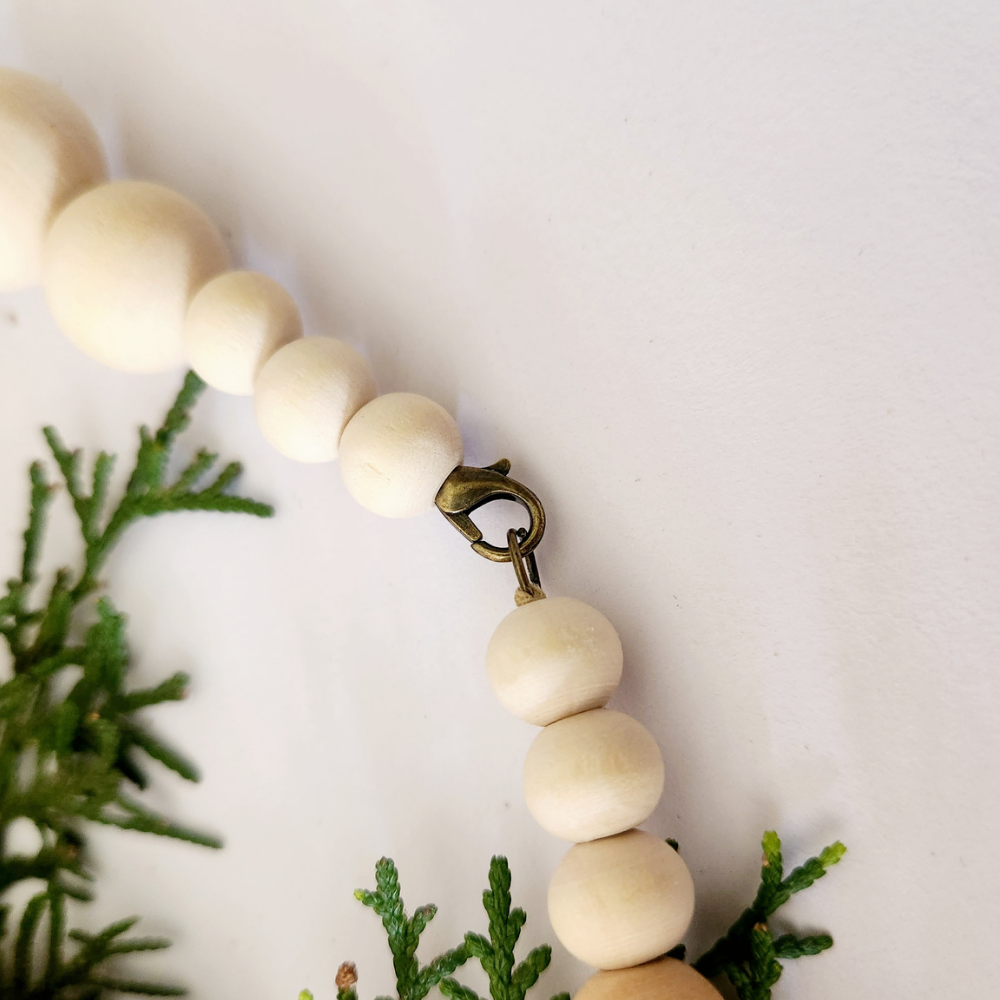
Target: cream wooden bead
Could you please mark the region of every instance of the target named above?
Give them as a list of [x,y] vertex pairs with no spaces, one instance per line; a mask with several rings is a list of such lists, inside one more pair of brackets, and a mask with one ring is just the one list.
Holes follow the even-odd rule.
[[643,822],[653,812],[661,796],[664,782],[664,765],[658,745],[645,727],[625,714],[605,709],[596,709],[553,722],[538,734],[527,754],[523,774],[525,799],[531,814],[546,831],[567,841],[582,842],[615,835]]
[[552,878],[547,898],[551,925],[565,948],[582,962],[603,969],[618,969],[637,965],[662,955],[681,942],[693,915],[694,891],[692,879],[683,860],[668,844],[644,831],[632,830],[613,837],[573,846],[561,861]]
[[535,725],[545,726],[559,719],[605,705],[620,682],[623,662],[622,647],[616,630],[600,612],[581,601],[566,596],[533,601],[513,611],[500,624],[491,638],[486,655],[487,670],[495,694],[503,706],[515,716]]
[[29,74],[0,67],[0,294],[41,282],[43,247],[47,231],[56,214],[73,196],[106,179],[106,169],[98,137],[83,113],[57,86]]
[[599,971],[589,979],[575,996],[575,1000],[721,1000],[721,995],[708,980],[684,962],[673,959],[662,959],[635,967],[612,971]]
[[326,337],[308,337],[285,344],[265,364],[256,381],[254,392],[254,408],[259,425],[266,439],[283,454],[298,461],[313,463],[332,461],[337,458],[339,444],[346,425],[357,412],[376,395],[376,387],[367,363],[359,353],[342,341]]
[[213,278],[193,297],[187,312],[184,328],[184,342],[189,364],[204,381],[220,391],[240,395],[252,395],[256,377],[265,363],[280,347],[302,336],[302,320],[294,300],[282,286],[266,275],[249,271],[230,271]]
[[443,482],[463,458],[463,444],[457,424],[447,411],[429,398],[409,393],[392,393],[377,398],[358,412],[345,429],[341,444],[340,464],[342,477],[349,492],[361,505],[377,514],[394,518],[410,517],[430,509]]
[[137,181],[124,181],[102,185],[78,197],[56,218],[47,238],[44,257],[44,287],[53,316],[70,340],[93,359],[121,371],[144,373],[168,371],[184,361],[183,331],[185,316],[191,298],[205,282],[228,266],[229,256],[218,230],[202,211],[184,197],[160,185]]

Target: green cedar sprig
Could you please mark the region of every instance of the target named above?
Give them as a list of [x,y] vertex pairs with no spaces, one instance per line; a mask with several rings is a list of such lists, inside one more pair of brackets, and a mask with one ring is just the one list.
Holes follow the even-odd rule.
[[[31,598],[38,585],[38,562],[53,488],[40,461],[30,467],[30,506],[19,576],[0,591],[0,633],[11,651],[12,674],[0,687],[0,997],[11,1000],[100,1000],[111,992],[173,997],[185,991],[165,984],[112,978],[104,968],[116,956],[165,948],[169,943],[159,938],[125,938],[138,919],[119,920],[96,935],[66,928],[66,899],[91,900],[84,830],[89,821],[218,847],[217,838],[181,826],[147,808],[127,791],[130,784],[140,791],[148,785],[147,761],[156,761],[188,780],[198,780],[194,766],[153,734],[137,714],[148,707],[184,698],[189,678],[179,672],[151,688],[133,689],[127,684],[130,661],[123,617],[108,598],[89,600],[99,587],[98,574],[122,533],[137,520],[175,510],[217,510],[270,516],[270,506],[225,492],[241,471],[237,462],[226,466],[207,487],[196,488],[217,458],[203,449],[171,483],[166,478],[175,439],[190,423],[190,412],[205,383],[190,372],[159,430],[141,429],[135,465],[119,503],[109,509],[108,490],[115,457],[101,451],[83,488],[82,453],[68,450],[52,427],[44,432],[78,520],[84,551],[81,570],[57,570],[41,606],[31,607]],[[8,829],[17,820],[29,820],[39,832],[39,847],[31,854],[16,854],[9,849]],[[40,880],[44,887],[27,901],[15,925],[6,895],[25,880]],[[69,669],[78,679],[62,697],[55,682]],[[73,639],[84,616],[91,618],[81,642]]]
[[[495,856],[490,863],[489,887],[482,895],[489,922],[489,938],[470,931],[462,944],[421,970],[415,954],[421,932],[437,910],[432,906],[419,908],[412,919],[407,917],[400,895],[398,871],[391,860],[383,857],[376,866],[376,891],[358,890],[355,897],[379,913],[387,933],[397,975],[398,1000],[421,999],[435,983],[448,1000],[484,1000],[478,994],[449,975],[471,957],[479,960],[489,980],[492,1000],[522,1000],[551,961],[551,948],[545,944],[532,950],[518,966],[513,953],[526,919],[523,909],[512,909],[510,868],[505,857]],[[808,888],[842,858],[847,849],[837,841],[784,877],[780,838],[772,830],[764,834],[761,884],[754,900],[722,938],[693,965],[707,979],[725,974],[734,986],[740,1000],[771,1000],[771,989],[782,973],[781,961],[818,954],[832,946],[833,938],[826,934],[799,937],[790,933],[774,937],[767,920],[796,893]],[[357,970],[352,963],[343,963],[337,975],[337,1000],[357,1000]],[[686,948],[681,944],[665,956],[684,961]],[[298,1000],[313,1000],[313,994],[303,989]],[[551,1000],[570,1000],[569,993],[560,993]],[[677,841],[667,841],[677,851]]]
[[[522,908],[512,908],[510,867],[504,856],[493,856],[489,871],[490,888],[483,892],[483,903],[489,920],[489,938],[471,932],[465,935],[465,947],[469,955],[479,960],[488,977],[492,1000],[522,1000],[551,962],[551,948],[547,945],[541,945],[530,951],[521,964],[515,965],[514,951],[527,916]],[[452,1000],[484,1000],[475,991],[460,984],[453,978],[446,978],[440,984],[441,993]],[[561,993],[552,1000],[569,1000],[569,994]]]
[[724,973],[735,988],[740,1000],[771,1000],[771,990],[783,972],[781,961],[817,954],[833,946],[833,938],[827,934],[799,937],[788,933],[774,938],[768,919],[796,893],[809,887],[844,856],[846,849],[838,840],[785,877],[780,839],[775,831],[767,831],[762,839],[763,855],[760,886],[753,902],[739,917],[724,936],[694,963],[694,968],[709,979]]
[[[379,915],[387,935],[396,973],[398,1000],[420,1000],[436,985],[446,997],[458,1000],[482,1000],[476,992],[452,979],[451,974],[471,957],[477,958],[488,976],[492,1000],[522,1000],[551,961],[551,947],[544,945],[533,949],[519,966],[515,963],[514,950],[526,919],[524,910],[512,908],[510,869],[506,858],[495,855],[490,864],[489,887],[482,895],[488,918],[490,938],[470,932],[459,946],[434,959],[428,966],[421,968],[416,957],[420,936],[438,909],[432,905],[420,907],[411,918],[407,916],[401,896],[398,872],[393,861],[384,857],[376,863],[376,890],[356,890],[355,897]],[[337,974],[337,1000],[359,1000],[356,989],[357,971],[353,963],[343,963]],[[313,994],[303,989],[298,1000],[313,1000]],[[568,993],[561,993],[551,1000],[570,1000]],[[392,1000],[383,996],[375,1000]]]
[[[387,935],[397,981],[398,1000],[422,1000],[434,986],[464,963],[469,957],[464,945],[438,956],[426,966],[421,969],[416,953],[420,937],[437,912],[437,907],[432,904],[419,907],[411,918],[407,916],[401,896],[398,872],[392,859],[383,857],[376,864],[376,887],[374,891],[358,889],[354,896],[380,916]],[[389,1000],[380,996],[377,1000]]]

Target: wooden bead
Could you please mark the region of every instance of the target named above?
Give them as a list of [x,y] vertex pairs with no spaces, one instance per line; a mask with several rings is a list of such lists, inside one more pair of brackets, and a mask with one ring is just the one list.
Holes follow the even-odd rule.
[[308,337],[285,344],[265,364],[256,381],[254,392],[254,408],[259,425],[266,439],[285,455],[298,461],[313,463],[331,461],[337,458],[340,439],[346,426],[353,416],[376,395],[376,387],[367,363],[357,351],[342,341],[326,337]]
[[13,69],[0,68],[0,294],[41,282],[44,239],[55,216],[76,194],[106,179],[106,171],[99,139],[80,108],[52,83]]
[[230,271],[213,278],[193,298],[187,312],[184,328],[184,341],[189,364],[207,384],[224,392],[240,395],[252,395],[256,377],[265,363],[280,347],[302,336],[302,321],[295,302],[283,287],[266,275],[248,271]]
[[668,952],[682,940],[693,914],[694,894],[693,882],[684,861],[667,843],[643,831],[632,830],[610,838],[574,845],[561,861],[549,883],[548,906],[552,927],[566,949],[582,962],[603,969],[619,969],[647,962]]
[[463,459],[463,444],[457,424],[447,411],[429,398],[409,393],[393,393],[378,397],[358,412],[345,429],[341,444],[340,464],[342,477],[349,492],[364,508],[386,517],[401,518],[417,515],[431,508],[442,483]]
[[576,842],[590,841],[623,832],[647,819],[658,804],[664,784],[664,765],[658,745],[643,725],[623,713],[597,708],[550,724],[539,733],[529,750],[524,767],[524,793],[529,810],[541,826],[554,836]]
[[600,612],[581,601],[565,596],[531,602],[510,613],[500,624],[491,638],[486,655],[487,670],[496,697],[506,709],[519,718],[535,725],[545,726],[559,719],[605,705],[620,682],[623,662],[622,647],[616,630]]
[[663,959],[635,967],[612,971],[599,971],[589,979],[575,996],[575,1000],[655,1000],[721,1000],[721,995],[709,981],[684,962],[673,959]]
[[52,315],[72,342],[93,359],[121,371],[140,373],[163,372],[178,366],[184,361],[183,331],[185,316],[191,298],[207,280],[227,268],[230,258],[218,230],[199,208],[180,195],[160,185],[135,180],[104,184],[76,198],[56,219],[47,237],[44,256],[44,287]]

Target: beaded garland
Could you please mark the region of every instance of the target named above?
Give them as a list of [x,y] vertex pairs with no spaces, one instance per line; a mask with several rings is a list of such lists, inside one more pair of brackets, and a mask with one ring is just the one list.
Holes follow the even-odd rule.
[[[366,509],[387,517],[406,518],[431,509],[444,482],[463,461],[462,437],[452,416],[430,398],[402,392],[379,396],[366,362],[352,347],[329,337],[303,337],[299,312],[286,290],[265,275],[232,270],[222,237],[207,216],[187,199],[155,183],[108,180],[99,140],[81,110],[56,87],[26,73],[0,68],[0,292],[41,283],[56,323],[85,354],[116,370],[150,374],[189,364],[211,387],[252,397],[264,437],[283,454],[305,463],[338,460],[346,488]],[[636,828],[653,813],[663,789],[664,769],[659,747],[641,723],[604,707],[622,678],[622,649],[616,630],[598,610],[570,597],[547,598],[529,584],[517,609],[501,622],[488,645],[487,671],[497,698],[515,716],[541,728],[524,764],[525,797],[531,813],[548,833],[573,843],[551,878],[548,900],[552,928],[569,953],[599,970],[578,995],[583,1000],[619,997],[709,1000],[720,996],[709,982],[684,963],[660,957],[680,943],[694,914],[693,880],[681,856],[663,840]]]

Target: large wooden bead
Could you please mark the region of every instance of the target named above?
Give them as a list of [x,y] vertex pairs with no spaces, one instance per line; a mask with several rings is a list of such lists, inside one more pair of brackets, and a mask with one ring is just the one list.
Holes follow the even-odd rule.
[[709,981],[684,962],[673,959],[663,959],[635,967],[611,971],[599,971],[589,979],[575,996],[575,1000],[721,1000],[721,995]]
[[513,611],[500,624],[491,638],[486,655],[486,665],[492,687],[500,703],[514,715],[532,724],[543,726],[570,715],[604,706],[620,682],[623,663],[622,647],[616,630],[600,612],[581,601],[566,596],[533,601]]
[[429,398],[410,393],[393,393],[378,397],[358,412],[345,429],[341,444],[340,469],[347,489],[356,500],[374,513],[393,518],[411,517],[430,509],[443,482],[463,458],[463,443],[457,424],[447,411]]
[[206,383],[224,392],[240,395],[252,395],[256,377],[267,360],[281,347],[302,336],[302,320],[294,300],[282,286],[266,275],[249,271],[230,271],[213,278],[193,297],[185,319],[184,340],[189,364]]
[[356,413],[375,396],[376,387],[367,363],[359,353],[344,342],[329,337],[308,337],[285,344],[264,365],[255,383],[254,406],[258,423],[267,440],[286,456],[302,462],[314,463],[331,461],[337,457],[340,440],[347,424]]
[[58,211],[77,194],[105,179],[106,171],[99,140],[82,111],[57,86],[29,74],[0,67],[0,293],[41,282],[43,246],[50,225]]
[[149,182],[125,181],[102,185],[76,198],[55,220],[45,245],[44,287],[52,315],[73,343],[95,360],[121,371],[141,373],[166,372],[184,361],[183,333],[185,316],[191,297],[210,279],[228,266],[229,256],[219,231],[198,207],[172,190]]
[[539,733],[529,750],[524,767],[524,794],[530,812],[544,829],[555,836],[575,842],[589,841],[623,832],[647,820],[661,797],[664,780],[664,765],[658,745],[643,725],[623,713],[597,708],[553,723]]
[[632,830],[610,838],[574,845],[561,861],[549,883],[548,908],[553,929],[566,949],[582,962],[603,969],[619,969],[647,962],[668,952],[682,940],[692,918],[694,906],[694,885],[685,863],[669,845],[644,831]]

